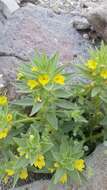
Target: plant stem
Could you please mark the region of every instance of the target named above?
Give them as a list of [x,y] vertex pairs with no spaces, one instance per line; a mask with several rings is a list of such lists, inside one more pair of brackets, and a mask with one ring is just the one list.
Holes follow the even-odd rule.
[[16,121],[13,123],[16,124],[21,123],[34,121],[36,119],[34,118],[30,117],[32,118],[27,118]]

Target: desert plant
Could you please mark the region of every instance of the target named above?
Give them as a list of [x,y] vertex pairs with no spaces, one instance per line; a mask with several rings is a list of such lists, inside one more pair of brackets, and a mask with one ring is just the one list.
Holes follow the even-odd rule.
[[106,54],[107,48],[103,43],[101,48],[95,51],[91,51],[90,58],[81,65],[76,66],[77,70],[76,75],[82,79],[74,83],[74,75],[70,73],[65,72],[64,66],[58,65],[58,58],[57,53],[49,59],[44,53],[42,56],[36,55],[33,61],[29,64],[23,64],[20,68],[17,77],[16,86],[17,90],[21,95],[21,97],[9,103],[6,96],[0,96],[0,114],[1,118],[0,125],[0,150],[1,156],[0,173],[1,179],[7,182],[9,177],[13,175],[14,181],[13,187],[19,178],[26,180],[31,171],[38,173],[52,173],[52,178],[50,188],[59,183],[69,185],[71,181],[79,185],[83,176],[83,172],[85,169],[85,159],[97,145],[98,143],[102,142],[105,137],[106,140],[106,129],[107,111],[106,107],[107,99],[106,101],[107,69],[107,63]]

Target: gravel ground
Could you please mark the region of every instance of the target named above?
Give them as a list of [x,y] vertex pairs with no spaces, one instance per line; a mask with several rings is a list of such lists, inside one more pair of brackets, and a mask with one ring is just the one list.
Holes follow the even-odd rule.
[[21,5],[27,2],[30,2],[35,4],[39,4],[45,7],[49,7],[53,9],[55,11],[53,12],[60,13],[73,13],[77,14],[77,13],[81,14],[85,11],[88,9],[86,8],[95,7],[104,1],[102,0],[16,0],[20,3],[19,4],[21,3]]

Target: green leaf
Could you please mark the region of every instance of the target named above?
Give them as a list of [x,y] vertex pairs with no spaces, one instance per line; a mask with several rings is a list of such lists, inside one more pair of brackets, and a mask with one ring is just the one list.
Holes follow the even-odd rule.
[[48,112],[47,115],[47,120],[52,127],[52,128],[57,129],[58,129],[58,120],[56,116],[56,113],[52,112]]
[[33,135],[34,135],[36,142],[38,145],[40,138],[39,133],[37,129],[35,128],[34,124],[32,125],[31,126],[29,130],[29,133]]
[[53,157],[56,161],[60,161],[60,157],[59,153],[52,150],[51,152],[52,152]]
[[73,108],[74,105],[69,101],[68,100],[60,99],[59,99],[56,104],[57,106],[61,108],[68,109],[68,110]]
[[13,183],[12,188],[11,190],[14,190],[15,187],[19,178],[19,174],[16,174],[13,179]]
[[34,105],[30,114],[30,116],[32,116],[38,112],[42,107],[43,106],[43,102],[39,102],[41,103],[35,103],[35,105]]
[[29,164],[29,160],[25,160],[27,159],[21,157],[21,159],[18,159],[15,165],[15,167],[17,170],[23,168],[24,168]]
[[78,185],[79,187],[82,183],[80,175],[78,171],[70,171],[69,173],[71,180],[73,183]]
[[14,137],[13,139],[15,143],[21,147],[27,146],[26,145],[26,143],[24,139],[22,138],[18,138]]
[[50,150],[52,150],[50,149],[54,146],[53,145],[52,143],[45,143],[47,142],[43,143],[45,142],[41,143],[42,147],[44,153],[48,152]]
[[107,97],[101,96],[100,95],[101,100],[105,102],[106,104],[107,102]]
[[24,98],[22,99],[13,101],[12,104],[18,105],[21,106],[32,106],[33,105],[33,101],[32,98]]
[[101,89],[97,87],[95,89],[94,87],[91,93],[91,97],[94,97],[98,95],[101,91]]
[[102,125],[106,127],[107,125],[107,116],[103,117],[105,118],[99,123]]
[[70,150],[69,142],[68,142],[66,137],[63,137],[61,141],[60,150],[61,155],[63,155],[65,157],[69,154]]
[[55,91],[55,96],[59,98],[69,98],[71,96],[71,92],[67,91],[64,89],[59,89]]
[[60,179],[64,174],[64,169],[57,169],[56,173],[54,174],[54,178],[53,183],[56,184],[58,183]]

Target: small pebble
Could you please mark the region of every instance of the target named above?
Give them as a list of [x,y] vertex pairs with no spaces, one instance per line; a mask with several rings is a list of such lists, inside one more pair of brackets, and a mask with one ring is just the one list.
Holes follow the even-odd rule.
[[83,35],[84,40],[85,39],[89,39],[89,35],[86,33],[84,34]]

